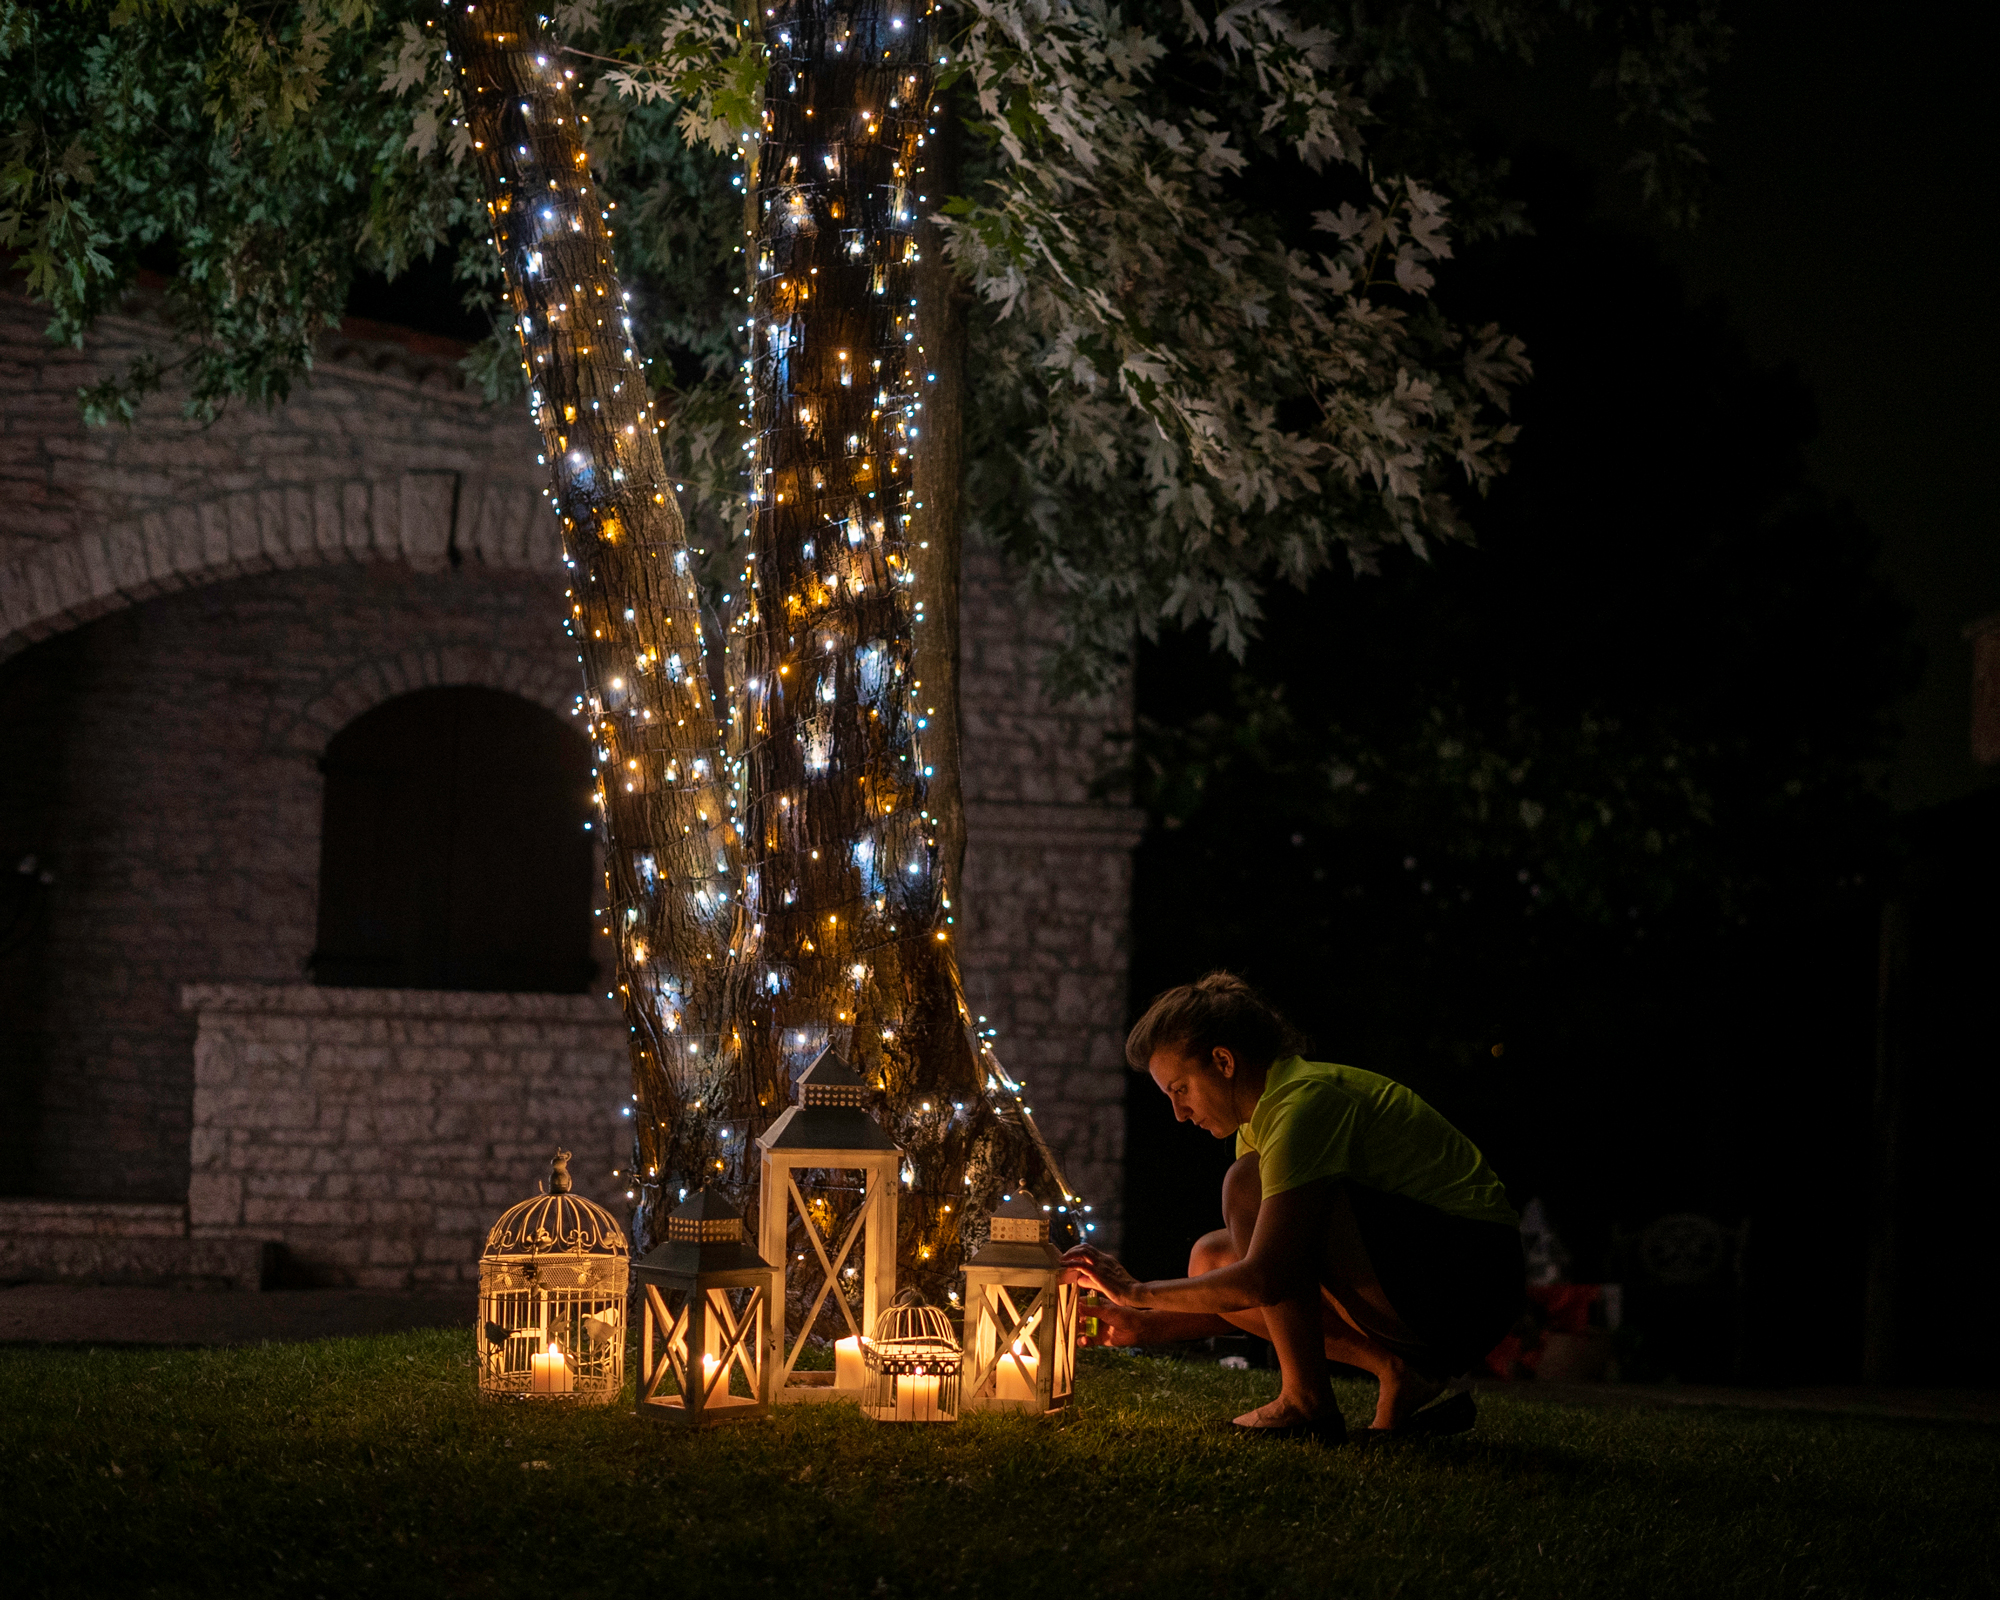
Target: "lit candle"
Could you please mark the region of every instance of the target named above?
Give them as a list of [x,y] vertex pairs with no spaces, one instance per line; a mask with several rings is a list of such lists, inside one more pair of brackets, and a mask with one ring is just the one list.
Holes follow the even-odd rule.
[[564,1357],[555,1344],[551,1341],[545,1353],[531,1356],[532,1372],[532,1393],[561,1394],[572,1392],[573,1382]]
[[854,1335],[836,1340],[835,1351],[835,1387],[840,1390],[857,1392],[864,1387],[865,1365],[859,1338]]
[[940,1378],[934,1376],[905,1374],[897,1376],[896,1387],[895,1421],[934,1421],[938,1419],[938,1409]]
[[713,1392],[716,1386],[718,1369],[720,1365],[720,1359],[715,1353],[704,1353],[702,1358],[703,1378],[702,1389],[705,1398]]
[[1005,1401],[1021,1401],[1033,1403],[1037,1400],[1037,1378],[1039,1366],[1039,1353],[1024,1341],[1015,1341],[1013,1355],[1002,1360],[998,1369],[996,1398]]

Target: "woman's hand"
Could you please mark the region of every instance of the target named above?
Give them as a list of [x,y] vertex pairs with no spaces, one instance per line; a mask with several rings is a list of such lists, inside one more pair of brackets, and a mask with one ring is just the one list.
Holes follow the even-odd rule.
[[1140,1304],[1144,1286],[1130,1274],[1114,1256],[1087,1243],[1070,1247],[1063,1257],[1065,1281],[1093,1289],[1119,1307],[1135,1307]]
[[1096,1302],[1085,1305],[1085,1314],[1096,1320],[1097,1328],[1094,1334],[1080,1335],[1078,1342],[1084,1345],[1122,1349],[1158,1343],[1156,1323],[1160,1314],[1117,1306],[1107,1302]]

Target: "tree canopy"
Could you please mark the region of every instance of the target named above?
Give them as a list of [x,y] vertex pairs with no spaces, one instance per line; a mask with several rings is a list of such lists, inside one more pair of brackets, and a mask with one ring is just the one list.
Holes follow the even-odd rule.
[[[1411,1],[1339,9],[1250,0],[1225,7],[970,0],[942,8],[937,193],[925,193],[966,288],[968,517],[1060,605],[1067,683],[1100,683],[1139,632],[1191,623],[1240,656],[1273,578],[1303,585],[1333,562],[1368,571],[1394,545],[1421,552],[1468,535],[1463,509],[1504,469],[1527,353],[1502,326],[1448,318],[1431,294],[1443,264],[1464,241],[1528,225],[1438,86],[1448,77],[1516,67],[1569,40],[1608,96],[1642,191],[1676,215],[1691,214],[1699,188],[1704,74],[1727,41],[1714,7],[1551,0]],[[94,419],[124,418],[170,377],[191,412],[209,417],[233,399],[277,402],[310,366],[315,335],[340,317],[358,272],[395,275],[441,251],[495,332],[469,363],[496,399],[519,384],[516,349],[432,6],[412,0],[77,0],[54,6],[0,5],[6,167],[0,174],[0,235],[71,343],[148,270],[160,275],[183,370],[142,363],[83,396]],[[593,165],[620,214],[620,264],[670,413],[677,464],[701,486],[714,581],[741,565],[730,545],[740,522],[740,159],[769,70],[762,45],[722,1],[586,0],[553,8],[590,112]]]

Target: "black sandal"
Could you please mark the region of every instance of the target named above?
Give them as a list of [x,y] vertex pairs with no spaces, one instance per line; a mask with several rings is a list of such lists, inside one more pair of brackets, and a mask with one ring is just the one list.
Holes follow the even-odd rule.
[[1476,1407],[1471,1391],[1458,1391],[1431,1402],[1396,1427],[1389,1429],[1370,1428],[1362,1430],[1370,1444],[1389,1438],[1453,1436],[1471,1431],[1476,1421]]
[[1325,1446],[1337,1446],[1347,1442],[1348,1434],[1343,1418],[1336,1412],[1325,1418],[1279,1425],[1257,1426],[1231,1421],[1232,1433],[1264,1439],[1305,1441]]

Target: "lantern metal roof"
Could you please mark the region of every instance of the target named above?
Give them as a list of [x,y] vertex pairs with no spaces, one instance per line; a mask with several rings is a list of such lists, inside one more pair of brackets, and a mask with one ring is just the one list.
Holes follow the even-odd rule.
[[1005,1269],[1031,1268],[1045,1271],[1061,1266],[1062,1253],[1050,1240],[1047,1214],[1024,1189],[1003,1197],[1002,1204],[991,1213],[988,1239],[964,1265],[968,1268]]
[[685,1288],[696,1278],[743,1271],[772,1271],[770,1264],[745,1241],[742,1214],[715,1190],[703,1189],[678,1207],[667,1219],[665,1240],[631,1268],[637,1281]]
[[869,1090],[864,1080],[829,1047],[802,1073],[796,1084],[797,1099],[756,1142],[766,1150],[845,1150],[895,1152],[897,1148],[866,1109]]
[[626,1257],[629,1252],[623,1228],[605,1209],[571,1191],[568,1150],[556,1151],[546,1191],[508,1208],[490,1230],[481,1259],[532,1258],[562,1253]]

